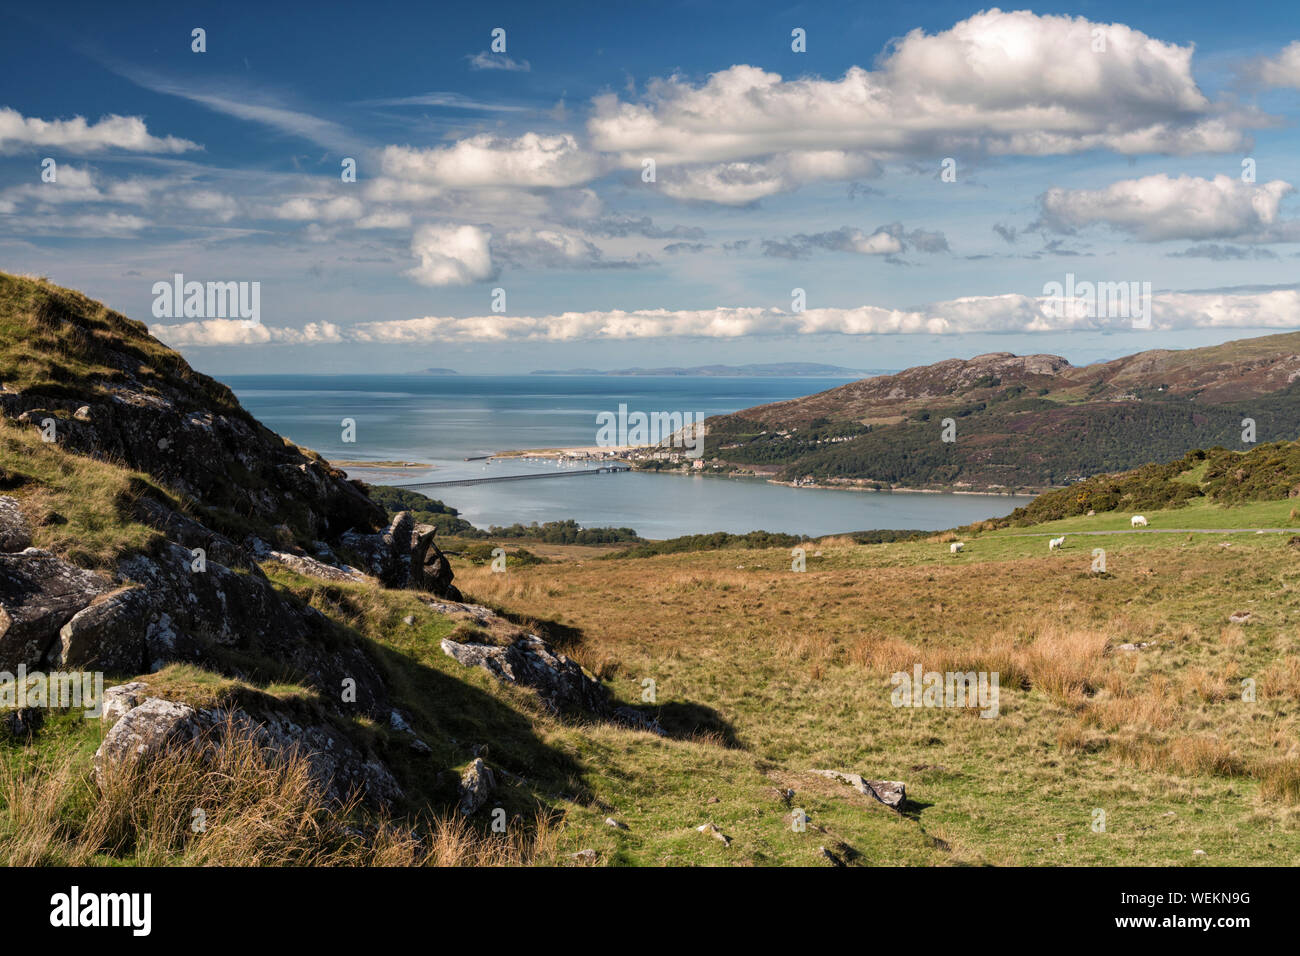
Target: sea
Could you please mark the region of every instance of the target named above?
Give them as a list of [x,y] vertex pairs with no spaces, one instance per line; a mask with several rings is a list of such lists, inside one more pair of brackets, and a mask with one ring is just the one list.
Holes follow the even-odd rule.
[[[638,411],[712,415],[819,392],[851,380],[836,378],[550,375],[262,375],[222,376],[247,410],[271,429],[333,461],[409,461],[433,466],[425,469],[344,467],[350,476],[372,484],[403,485],[529,474],[556,474],[585,467],[545,461],[485,460],[485,456],[508,450],[596,445],[598,414]],[[818,536],[879,528],[940,530],[1007,513],[1031,499],[1022,496],[912,493],[879,493],[787,487],[760,479],[631,472],[413,489],[458,509],[465,519],[480,527],[573,519],[584,527],[628,527],[652,539],[718,531],[738,533],[761,530]]]

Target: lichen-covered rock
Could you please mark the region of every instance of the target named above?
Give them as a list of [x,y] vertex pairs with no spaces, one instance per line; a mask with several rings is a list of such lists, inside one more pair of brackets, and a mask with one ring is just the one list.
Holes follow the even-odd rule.
[[136,586],[127,586],[96,598],[87,606],[75,614],[59,631],[60,647],[58,661],[62,667],[134,674],[148,669],[145,637],[152,613],[152,605],[144,588]]
[[207,748],[219,745],[222,734],[232,731],[249,737],[277,760],[297,752],[307,759],[313,781],[328,798],[343,802],[356,792],[374,806],[387,807],[404,795],[387,765],[352,742],[346,735],[326,722],[303,722],[287,712],[272,708],[241,709],[217,708],[196,709],[183,703],[150,696],[121,713],[124,706],[146,690],[142,681],[106,691],[103,720],[116,715],[93,759],[95,778],[100,783],[110,767],[140,759],[160,756],[173,747],[197,744],[202,755]]
[[21,552],[31,545],[30,529],[18,501],[11,496],[0,496],[0,552],[8,553]]
[[906,801],[906,787],[904,783],[896,781],[867,780],[857,773],[834,770],[812,770],[811,773],[846,783],[863,795],[869,796],[894,809],[900,808]]
[[365,574],[358,570],[350,567],[338,567],[308,556],[272,550],[268,554],[267,559],[275,562],[297,573],[327,581],[353,583],[364,582],[366,578]]
[[578,712],[598,716],[609,716],[610,700],[607,690],[574,661],[556,652],[544,641],[536,636],[523,634],[504,646],[473,643],[459,643],[446,639],[441,642],[443,652],[466,666],[482,667],[502,681],[533,689],[554,712]]
[[135,681],[114,686],[105,689],[101,705],[100,720],[105,727],[110,727],[145,698],[148,686],[145,682]]
[[459,786],[459,811],[466,816],[474,814],[487,802],[496,785],[495,777],[492,771],[481,758],[476,757],[466,768],[462,774]]
[[171,745],[193,741],[201,731],[202,723],[196,710],[184,704],[151,696],[122,715],[109,729],[94,756],[94,773],[96,780],[102,782],[104,775],[110,767],[157,754]]
[[220,670],[223,648],[247,651],[294,669],[329,701],[341,702],[344,686],[355,687],[355,706],[370,716],[388,716],[387,693],[377,668],[360,646],[332,628],[329,621],[313,608],[290,601],[263,577],[241,573],[209,560],[204,571],[194,571],[189,550],[167,542],[155,556],[135,554],[118,563],[121,578],[144,585],[154,608],[144,638],[148,664],[145,670],[155,670],[171,661],[208,663]]
[[100,576],[79,568],[42,549],[28,548],[15,554],[0,554],[0,669],[15,671],[20,664],[30,669],[39,667],[59,635],[60,629],[79,611],[112,586]]
[[388,588],[426,590],[448,600],[461,601],[461,594],[452,583],[454,575],[449,562],[434,542],[436,530],[433,526],[414,523],[410,512],[403,511],[395,514],[385,531],[376,535],[348,531],[341,537],[341,545],[356,554],[370,572]]

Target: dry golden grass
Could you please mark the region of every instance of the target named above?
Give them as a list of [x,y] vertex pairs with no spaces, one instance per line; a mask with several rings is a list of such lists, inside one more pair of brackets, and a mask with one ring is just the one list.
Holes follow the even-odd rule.
[[[170,749],[165,759],[141,760],[110,767],[94,785],[84,758],[70,753],[34,767],[19,753],[0,749],[0,798],[7,818],[0,836],[0,861],[9,866],[83,865],[126,860],[138,865],[293,866],[455,866],[522,865],[553,857],[556,833],[553,819],[541,814],[530,826],[516,825],[505,835],[482,834],[461,818],[435,818],[418,827],[366,816],[355,799],[341,804],[328,798],[312,778],[307,757],[298,751],[275,756],[229,722],[194,744]],[[89,802],[89,807],[74,825],[68,808]]]

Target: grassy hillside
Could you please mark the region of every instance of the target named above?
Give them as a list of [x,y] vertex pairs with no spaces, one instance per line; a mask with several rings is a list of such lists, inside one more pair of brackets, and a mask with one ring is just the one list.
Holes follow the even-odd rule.
[[[942,362],[854,383],[808,397],[758,407],[710,419],[704,455],[711,468],[753,470],[782,480],[875,487],[1039,490],[1096,474],[1132,468],[1149,461],[1178,458],[1194,447],[1242,447],[1242,419],[1253,419],[1258,442],[1288,439],[1300,434],[1300,332],[1199,349],[1154,351],[1079,369],[1057,356],[1018,357],[1003,353]],[[950,419],[954,428],[944,441],[944,423]]]

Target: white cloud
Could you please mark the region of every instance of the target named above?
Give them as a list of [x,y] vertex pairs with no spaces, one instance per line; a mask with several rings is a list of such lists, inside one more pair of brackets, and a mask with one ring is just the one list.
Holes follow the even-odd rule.
[[393,229],[408,228],[411,224],[411,218],[409,214],[401,211],[381,210],[368,214],[356,222],[357,227],[363,229]]
[[153,153],[178,153],[201,148],[189,140],[169,136],[160,138],[149,134],[145,122],[139,117],[108,115],[93,123],[80,116],[65,120],[45,120],[37,118],[26,118],[12,108],[0,107],[0,153],[13,152],[23,148],[40,147],[56,148],[72,152],[90,153],[111,149]]
[[237,201],[231,196],[212,190],[198,190],[193,192],[184,192],[179,194],[180,203],[187,208],[208,214],[220,222],[229,222],[235,216],[239,209]]
[[[1132,318],[1097,319],[1075,314],[1070,308],[1057,308],[1047,296],[1003,295],[956,298],[913,310],[870,306],[811,309],[798,313],[759,307],[723,307],[699,310],[658,309],[573,312],[541,316],[490,315],[465,317],[433,316],[403,320],[364,322],[345,329],[332,328],[337,338],[309,337],[302,331],[289,329],[250,333],[249,342],[285,341],[294,344],[340,340],[364,343],[409,344],[527,341],[629,340],[683,337],[726,339],[766,335],[822,335],[1017,333],[1132,328]],[[1168,292],[1151,296],[1152,328],[1158,330],[1197,328],[1294,328],[1300,320],[1300,288],[1284,288],[1258,292]],[[238,320],[152,327],[153,333],[173,345],[232,345]]]
[[344,196],[331,199],[321,199],[309,197],[295,197],[281,204],[274,212],[276,218],[292,220],[327,222],[334,222],[359,219],[363,213],[362,203],[357,198]]
[[[1255,114],[1220,115],[1196,85],[1191,69],[1192,47],[1161,42],[1122,24],[1095,24],[1081,18],[992,10],[973,16],[934,36],[915,29],[897,42],[872,71],[854,66],[838,81],[807,77],[790,80],[750,65],[736,65],[712,75],[698,87],[678,76],[652,82],[645,103],[626,103],[613,93],[597,97],[588,129],[595,148],[620,154],[628,167],[651,155],[660,165],[735,161],[790,151],[865,150],[876,156],[940,156],[983,151],[998,154],[1051,155],[1105,147],[1122,153],[1228,151],[1243,145],[1238,126],[1260,122]],[[1106,51],[1093,53],[1093,29],[1102,30]]]
[[1172,177],[1162,174],[1119,181],[1099,190],[1073,190],[1053,188],[1039,198],[1043,225],[1062,233],[1099,222],[1146,240],[1233,238],[1257,241],[1284,240],[1287,235],[1300,239],[1293,223],[1278,222],[1280,201],[1295,190],[1289,183],[1277,180],[1264,184],[1249,184],[1222,174],[1211,180],[1189,176]]
[[1300,40],[1292,42],[1275,57],[1261,59],[1252,64],[1248,71],[1253,77],[1266,86],[1300,88]]
[[342,330],[335,324],[328,322],[311,322],[301,329],[268,326],[260,323],[255,324],[236,319],[213,319],[169,325],[155,325],[150,327],[150,333],[174,347],[197,346],[223,346],[261,344],[291,344],[295,345],[337,343],[344,341]]
[[772,195],[791,191],[806,183],[847,179],[879,175],[879,165],[868,157],[836,150],[813,152],[799,152],[780,155],[765,161],[723,163],[709,166],[682,167],[666,171],[660,179],[660,188],[667,195],[680,199],[708,201],[726,205],[744,205]]
[[391,145],[382,152],[382,167],[385,175],[404,181],[413,181],[454,188],[467,188],[492,186],[535,187],[565,187],[585,182],[601,173],[601,161],[597,156],[581,147],[571,134],[545,135],[529,132],[514,139],[485,133],[461,140],[450,146],[423,150]]
[[494,272],[490,249],[491,233],[473,225],[431,224],[420,227],[412,239],[411,253],[421,260],[419,265],[408,270],[407,274],[421,284],[433,286],[463,285],[490,277]]
[[528,61],[516,61],[503,53],[495,53],[483,51],[468,58],[471,70],[498,70],[516,72],[527,72],[532,69]]

